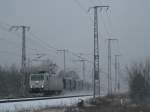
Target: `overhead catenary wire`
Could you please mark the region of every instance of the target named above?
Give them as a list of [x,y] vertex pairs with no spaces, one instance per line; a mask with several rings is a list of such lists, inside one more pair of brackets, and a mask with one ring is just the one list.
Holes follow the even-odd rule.
[[[21,34],[20,36],[19,33],[15,32],[9,32],[12,30],[10,29],[12,25],[11,25],[7,23],[1,22],[0,20],[1,25],[0,23],[0,27],[2,30],[14,35],[16,37],[20,38]],[[15,42],[11,40],[12,41],[8,40],[11,42],[15,43],[16,41]],[[9,28],[4,27],[7,26]],[[2,24],[3,24],[3,25],[2,26]],[[3,26],[4,25],[6,26]],[[6,38],[5,37],[5,39],[6,39]],[[19,43],[18,42],[18,44],[19,44]]]
[[[27,39],[28,37],[30,40],[35,42],[36,40],[40,41],[38,42],[40,45],[41,47],[41,45],[49,50],[53,50],[56,51],[59,49],[55,47],[50,45],[50,44],[45,41],[44,41],[37,36],[36,34],[31,31],[28,33],[35,39],[34,41],[31,37],[30,39],[28,35]],[[78,0],[74,0],[79,6],[80,4],[80,9],[82,6],[82,11],[83,9],[88,15],[88,13],[84,7],[83,7]],[[70,50],[67,51],[72,54],[74,56],[79,57],[77,58],[81,58],[83,57],[79,56],[80,55]],[[9,29],[10,28],[6,28],[0,24],[0,28],[3,30],[8,32],[8,33],[12,33],[13,32],[9,32]],[[1,22],[0,20],[0,23],[4,23],[3,24],[8,26],[8,27],[12,26],[7,23]],[[18,33],[13,33],[15,35],[20,38],[20,34],[19,36]]]
[[109,37],[110,37],[110,33],[108,29],[107,30],[107,26],[103,17],[101,13],[100,15],[103,26],[105,30],[106,35]]
[[[51,52],[53,52],[54,55],[56,56],[59,56],[57,55],[57,48],[52,46],[50,44],[41,39],[36,35],[33,32],[29,32],[30,36],[29,36],[32,41],[36,42],[40,46],[45,49],[44,50],[46,49],[45,54],[48,55],[52,56],[52,53]],[[46,51],[51,51],[51,52],[46,52]],[[30,36],[31,36],[31,37]],[[32,37],[32,38],[31,38]],[[37,48],[36,48],[37,49]],[[40,51],[40,50],[39,51]],[[43,52],[43,51],[42,51]]]
[[16,35],[16,37],[20,38],[20,37],[19,33],[14,32],[16,33],[13,32],[10,32],[10,27],[12,26],[6,23],[1,24],[3,23],[1,21],[0,23],[0,29],[2,29],[2,30],[12,34]]
[[81,3],[77,0],[73,0],[83,11],[87,13],[86,9],[85,9]]
[[[44,46],[45,44],[45,48],[46,47],[50,50],[52,50],[53,48],[54,52],[54,53],[58,54],[56,53],[58,49],[58,48],[52,46],[47,43],[36,36],[32,33],[32,37],[33,37],[43,43]],[[69,53],[78,58],[82,59],[84,57],[82,57],[78,54],[72,51],[67,49],[68,53]]]
[[[48,50],[53,49],[55,52],[58,48],[52,46],[48,43],[39,38],[39,37],[32,32],[29,32],[31,36],[37,40],[38,40],[40,41],[38,42],[43,44],[39,44],[48,48]],[[13,26],[9,24],[4,22],[0,21],[0,25],[1,29],[6,31],[9,32],[10,25],[11,26]],[[72,0],[75,2],[76,2],[77,5],[87,14],[88,14],[88,10],[87,12],[86,8],[84,8],[82,4],[77,0]],[[72,54],[74,56],[79,57],[77,58],[81,58],[83,57],[79,56],[80,55],[70,50],[67,51]],[[20,38],[20,34],[19,36],[18,33],[14,32],[16,33],[12,33],[15,35]],[[7,28],[5,27],[1,24],[3,24],[9,28]],[[29,38],[31,41],[35,41],[33,39]]]
[[[10,25],[9,24],[4,24],[7,25],[7,27],[2,24],[0,24],[0,29],[8,33],[8,34],[12,34],[15,35],[15,37],[19,37],[20,38],[20,35],[18,33],[15,33],[13,32],[14,33],[10,32],[9,28],[7,28],[7,27],[10,27]],[[19,43],[17,43],[17,41],[13,41],[14,40],[14,38],[11,39],[8,39],[8,38],[4,38],[5,37],[1,38],[2,40],[6,40],[7,42],[11,43],[11,45],[13,45],[13,46],[18,48],[18,46],[20,46]],[[14,52],[12,53],[12,52],[8,52],[8,51],[2,52],[6,54],[13,54],[14,55],[18,53],[14,53]],[[19,49],[15,50],[18,51]],[[31,52],[30,54],[32,54]],[[20,56],[20,54],[18,56]],[[10,56],[12,56],[10,55]],[[1,22],[0,22],[1,23]],[[10,45],[10,44],[9,44]]]
[[[9,28],[6,28],[6,26],[5,26],[1,24],[0,25],[0,29],[1,29],[6,32],[9,33],[10,33],[20,38],[20,35],[17,33],[12,32],[14,33],[10,32]],[[18,44],[15,44],[17,43],[10,40],[7,41],[10,43],[14,43],[12,44],[16,46]],[[7,27],[11,27],[10,26],[9,24],[4,24],[8,26]],[[29,45],[28,48],[29,48],[28,50],[29,52],[31,48],[32,49],[32,46],[30,49]],[[6,38],[3,38],[3,40],[6,40]],[[31,40],[32,40],[32,38],[28,38]],[[33,54],[31,52],[28,54]],[[36,42],[35,40],[34,42]],[[18,47],[19,46],[17,46],[17,47]]]
[[[38,40],[39,40],[39,42],[43,43],[41,44],[44,45],[48,50],[52,51],[53,48],[53,52],[56,53],[57,56],[57,50],[59,49],[50,45],[44,41],[42,40],[41,42],[41,39],[40,39],[36,36],[34,35],[33,34],[32,32],[32,36],[34,36],[34,38]],[[83,57],[76,53],[72,51],[67,49],[67,53],[70,53],[71,55],[76,57],[80,59],[83,59]],[[70,60],[72,60],[71,58]]]
[[[111,12],[110,12],[111,10],[108,10],[106,11],[106,19],[107,19],[107,23],[109,28],[110,28],[110,31],[108,31],[107,26],[102,15],[101,15],[102,18],[102,22],[103,22],[104,27],[108,36],[114,36],[113,25],[112,25],[112,19],[111,19],[111,15],[110,14]],[[97,0],[100,4],[103,4],[103,2],[101,0]],[[109,34],[109,35],[108,35]]]
[[[103,15],[100,13],[101,19],[105,32],[107,36],[110,36],[110,32],[107,27],[106,23],[105,23]],[[99,2],[102,6],[103,4],[103,2],[101,0],[97,0],[97,2]],[[103,35],[100,31],[99,35],[100,34],[102,38],[103,36]],[[93,5],[94,5],[93,1],[89,0]],[[107,15],[108,14],[108,10],[106,10]]]
[[102,1],[100,0],[96,0],[99,2],[100,2],[101,5],[103,5]]
[[3,54],[11,54],[7,56],[13,56],[11,55],[16,56],[20,56],[20,54],[15,53],[15,52],[3,50],[0,50],[0,54],[2,55]]
[[54,50],[56,50],[58,49],[52,46],[48,43],[39,38],[38,39],[38,35],[37,37],[33,32],[30,32],[31,36],[34,38],[35,38],[45,45]]
[[[19,33],[15,32],[10,32],[10,29],[11,25],[7,23],[2,22],[0,21],[1,24],[0,25],[0,29],[2,29],[2,30],[15,35],[15,36],[20,38],[20,37]],[[28,38],[29,36],[26,37],[31,40],[31,41],[36,43],[37,42],[32,39],[33,38]],[[7,26],[9,28],[4,27]],[[3,23],[5,26],[2,25]],[[40,41],[41,41],[41,40],[40,39]]]
[[9,46],[11,43],[11,47],[14,46],[12,47],[17,47],[18,49],[18,45],[16,44],[19,44],[14,41],[9,40],[5,38],[1,38],[0,36],[0,40],[5,40],[2,42],[6,41],[8,44],[9,42]]
[[106,16],[110,30],[111,30],[111,34],[114,35],[113,32],[113,28],[111,16],[109,12],[111,11],[109,10],[110,11],[106,11]]
[[94,7],[95,3],[91,0],[89,0],[92,4]]
[[[16,37],[20,38],[20,35],[19,34],[15,32],[14,34],[14,32],[10,32],[10,29],[5,27],[4,25],[3,27],[0,23],[0,29],[1,29],[6,32],[10,34],[12,34]],[[10,43],[13,44],[13,45],[18,47],[17,44],[19,45],[20,44],[16,42],[18,41],[12,41],[12,39],[6,40],[9,38],[3,38],[1,39],[5,40]],[[8,26],[9,28],[9,24],[4,23]]]
[[90,21],[94,22],[93,21],[93,20],[89,14],[87,9],[85,8],[84,7],[81,3],[81,2],[78,1],[80,0],[73,0],[80,8],[83,12],[89,16]]
[[[28,39],[30,39],[30,40],[38,45],[38,47],[45,49],[43,50],[47,49],[49,51],[54,51],[49,47],[50,46],[45,43],[46,42],[41,42],[40,39],[32,35],[31,34],[32,38],[29,36],[28,35]],[[36,50],[37,50],[37,47],[35,47],[35,49],[31,49],[35,51]],[[55,51],[55,53],[56,53],[56,52]]]
[[[33,42],[34,41],[36,43],[40,43],[37,45],[43,46],[43,49],[44,47],[48,49],[46,50],[52,51],[57,55],[56,51],[57,49],[57,48],[52,46],[48,43],[41,39],[32,32],[28,32],[30,33],[28,35],[30,34],[30,36],[28,36],[26,37],[29,39]],[[20,38],[20,35],[19,34],[15,32],[16,33],[12,32],[9,32],[9,28],[7,28],[3,25],[0,25],[0,28],[5,31],[9,33],[13,34]],[[74,52],[70,50],[67,51],[71,54],[71,55],[81,59],[84,57],[82,57],[77,53]],[[8,26],[6,27],[12,26],[8,24],[4,24]],[[34,38],[30,38],[31,35],[32,37]],[[29,51],[31,48],[28,49],[28,50]]]
[[[17,47],[18,48],[20,43],[16,42],[18,41],[13,41],[13,39],[3,38],[5,37],[1,38],[0,39],[1,39],[6,41],[15,47]],[[13,34],[15,36],[20,38],[19,34],[18,33],[14,33],[13,31],[13,33],[9,32],[9,30],[8,29],[1,26],[0,25],[0,29],[1,29],[6,32],[9,33]],[[28,38],[33,42],[37,42],[31,39],[33,38]],[[28,51],[33,48],[28,46],[29,50],[28,48]]]

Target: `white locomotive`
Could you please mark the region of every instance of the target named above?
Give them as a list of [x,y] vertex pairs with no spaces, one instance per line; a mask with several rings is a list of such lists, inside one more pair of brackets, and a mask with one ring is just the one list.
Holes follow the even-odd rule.
[[50,74],[47,72],[41,71],[43,72],[41,72],[34,74],[30,74],[30,78],[29,82],[30,90],[31,93],[37,93],[52,94],[56,94],[56,93],[58,94],[62,92],[64,90],[70,91],[77,90],[82,90],[83,88],[83,80],[78,79],[71,77],[64,77],[58,76],[55,74]]
[[36,74],[30,74],[30,79],[29,83],[30,87],[30,92],[33,93],[46,93],[50,94],[55,93],[60,93],[64,88],[63,79],[58,77],[58,76],[50,74],[46,72],[40,72]]

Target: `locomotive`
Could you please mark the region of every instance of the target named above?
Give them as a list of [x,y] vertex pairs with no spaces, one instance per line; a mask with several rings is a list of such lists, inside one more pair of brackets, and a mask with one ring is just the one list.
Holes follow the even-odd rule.
[[54,74],[50,74],[46,72],[41,72],[34,74],[30,74],[29,83],[30,93],[38,93],[53,94],[58,93],[58,94],[62,92],[64,90],[68,90],[72,91],[73,90],[82,89],[83,87],[83,80],[75,79],[74,79],[70,77],[69,78],[67,77],[63,78],[65,77],[60,77]]

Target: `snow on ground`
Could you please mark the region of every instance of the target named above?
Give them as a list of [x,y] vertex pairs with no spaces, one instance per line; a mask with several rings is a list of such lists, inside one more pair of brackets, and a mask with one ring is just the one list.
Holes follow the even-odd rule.
[[[78,95],[93,95],[93,90],[84,90],[80,91],[82,90],[79,90],[75,91],[67,91],[61,92],[63,93],[59,96],[65,96]],[[102,96],[106,96],[107,95],[107,91],[101,90],[100,95]],[[97,96],[99,93],[97,90],[96,92]]]
[[75,90],[77,91],[67,91],[61,92],[63,93],[59,96],[70,96],[73,95],[71,96],[78,95],[92,95],[93,93],[93,91],[91,90],[81,90],[83,91],[79,90]]
[[40,110],[40,112],[65,112],[66,108],[50,108],[52,109],[48,109]]
[[91,98],[91,96],[88,96],[84,97],[69,98],[55,99],[44,100],[32,101],[18,102],[8,103],[4,103],[0,104],[0,112],[16,112],[18,110],[23,110],[30,109],[30,110],[34,109],[38,109],[46,107],[60,107],[69,106],[77,104],[80,100],[81,99],[85,100]]
[[[37,109],[47,107],[60,107],[73,105],[79,102],[80,99],[84,99],[83,100],[91,98],[90,96],[87,97],[87,96],[86,97],[70,98],[54,99],[45,100],[31,101],[18,102],[8,103],[0,103],[0,112],[7,112],[5,111],[9,112],[7,111],[12,112],[16,112],[17,110],[21,110],[21,109],[25,110],[28,109],[32,110],[33,109]],[[60,95],[58,96],[70,96],[81,95],[92,95],[93,93],[93,91],[92,90],[88,91],[90,90],[85,90],[81,91],[82,90],[78,91],[65,91]],[[106,94],[106,93],[101,91],[101,96],[105,96]]]

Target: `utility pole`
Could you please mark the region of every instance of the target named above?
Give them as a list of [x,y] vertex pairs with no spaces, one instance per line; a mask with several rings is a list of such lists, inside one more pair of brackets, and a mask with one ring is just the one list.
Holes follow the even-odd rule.
[[81,60],[75,60],[82,63],[82,68],[83,80],[83,88],[85,89],[86,80],[85,75],[85,62],[89,60],[83,59],[79,59]]
[[22,77],[24,77],[23,80],[24,81],[23,84],[23,96],[25,92],[25,88],[26,89],[28,84],[27,83],[28,77],[26,73],[26,31],[29,31],[30,27],[28,26],[20,25],[22,26],[13,26],[9,29],[12,30],[13,29],[17,30],[21,29],[22,31],[22,57],[21,68],[21,72],[22,72],[24,76]]
[[99,96],[100,94],[100,85],[99,70],[99,47],[98,32],[98,16],[97,11],[98,9],[103,10],[101,9],[106,8],[108,11],[109,6],[96,6],[89,8],[89,12],[91,8],[94,9],[94,85],[93,90],[94,88],[93,93],[93,98],[95,101],[96,87],[96,80],[99,80]]
[[120,92],[120,74],[121,76],[120,69],[120,61],[119,57],[122,55],[119,55],[118,57],[118,82],[117,80],[118,84],[118,87],[117,85],[118,89],[118,92]]
[[63,58],[64,56],[64,75],[66,72],[66,52],[69,50],[65,49],[60,49],[62,50],[56,50],[59,52],[63,52],[63,56],[64,54]]
[[115,55],[115,86],[114,90],[116,94],[117,92],[116,93],[117,86],[117,78],[118,74],[117,70],[118,66],[117,61],[117,55]]
[[120,55],[115,55],[115,93],[117,93],[117,88],[119,93],[119,89],[120,84],[119,80],[120,82],[119,77],[119,56],[122,56]]
[[149,75],[150,69],[149,71],[150,67],[150,61],[148,60],[146,60],[145,64],[146,62],[145,67],[144,71],[143,69],[144,73],[144,77],[148,82],[149,83],[150,83],[149,80],[150,80]]
[[111,96],[112,94],[112,83],[111,70],[111,41],[119,40],[117,39],[107,39],[108,41],[108,95]]
[[149,83],[150,78],[149,74],[150,72],[149,68],[150,70],[150,62],[148,60],[147,69],[147,78]]

